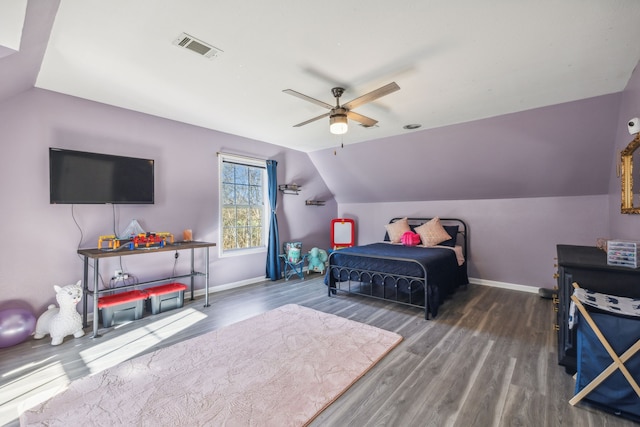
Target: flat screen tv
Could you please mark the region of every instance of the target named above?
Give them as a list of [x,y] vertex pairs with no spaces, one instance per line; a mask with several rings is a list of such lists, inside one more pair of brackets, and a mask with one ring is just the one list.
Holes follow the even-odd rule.
[[50,147],[49,152],[50,184],[50,204],[154,204],[154,160],[69,150]]

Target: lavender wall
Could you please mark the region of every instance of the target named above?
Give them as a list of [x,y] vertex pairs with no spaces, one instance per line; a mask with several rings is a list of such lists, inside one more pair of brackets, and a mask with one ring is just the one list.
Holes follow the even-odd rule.
[[454,217],[464,219],[470,228],[469,239],[469,274],[472,281],[509,286],[514,285],[553,288],[554,283],[556,244],[594,245],[597,237],[607,236],[608,195],[591,196],[557,197],[449,201],[386,203],[352,203],[340,204],[338,209],[340,217],[347,217],[356,219],[357,243],[364,244],[382,240],[384,236],[384,226],[391,218],[399,216],[420,217]]
[[381,240],[384,234],[381,227],[393,216],[452,216],[464,219],[470,225],[471,253],[469,261],[470,275],[478,280],[536,287],[552,287],[556,244],[594,245],[597,238],[609,236],[609,185],[621,94],[613,94],[463,124],[409,134],[399,138],[388,138],[348,147],[334,154],[332,149],[311,153],[310,157],[336,195],[339,216],[354,217],[358,223],[358,244]]
[[[622,94],[619,110],[619,114],[616,126],[616,130],[614,156],[611,163],[611,169],[609,186],[610,204],[610,231],[607,237],[621,239],[640,240],[640,215],[620,214],[621,200],[621,181],[616,175],[616,166],[619,161],[619,153],[633,140],[634,136],[630,135],[627,130],[627,123],[629,119],[636,117],[640,117],[640,72],[636,66],[627,86]],[[635,193],[640,189],[634,188]],[[640,155],[636,151],[636,156]]]
[[[52,285],[74,283],[82,277],[82,260],[76,255],[77,247],[95,247],[99,235],[113,233],[114,207],[105,205],[49,205],[48,146],[156,159],[156,204],[141,206],[120,205],[115,207],[115,230],[122,231],[131,219],[137,219],[146,231],[168,231],[180,237],[184,228],[192,228],[196,239],[218,242],[218,168],[216,152],[220,151],[278,160],[278,181],[282,183],[294,181],[304,187],[300,196],[279,196],[277,212],[282,242],[291,239],[302,240],[307,248],[329,246],[328,225],[337,212],[336,203],[306,154],[265,143],[179,123],[38,89],[33,89],[0,104],[0,139],[2,146],[0,161],[1,199],[3,203],[2,235],[4,243],[0,260],[1,307],[25,300],[37,313],[54,300]],[[217,250],[212,250],[210,262],[212,286],[240,282],[265,276],[265,254],[219,258]],[[170,276],[173,268],[173,252],[122,258],[122,268],[143,280]],[[101,261],[102,280],[107,283],[115,269],[119,269],[118,258]],[[322,197],[328,201],[325,207],[309,207],[304,204],[305,198]],[[188,252],[178,259],[178,274],[189,270]],[[197,265],[202,268],[203,256],[198,254]],[[203,288],[203,279],[198,278],[197,287]]]

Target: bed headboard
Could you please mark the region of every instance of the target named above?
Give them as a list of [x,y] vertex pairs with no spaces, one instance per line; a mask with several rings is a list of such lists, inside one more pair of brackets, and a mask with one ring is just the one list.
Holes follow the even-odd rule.
[[[462,219],[454,218],[445,218],[439,217],[440,221],[443,226],[458,226],[458,230],[456,238],[456,245],[460,245],[462,247],[465,260],[467,260],[469,255],[469,245],[468,247],[469,230],[468,226]],[[434,218],[427,218],[423,217],[421,218],[407,218],[409,225],[413,229],[429,221]],[[389,223],[392,223],[405,217],[398,217],[390,220]],[[385,234],[385,241],[389,240],[388,234]]]

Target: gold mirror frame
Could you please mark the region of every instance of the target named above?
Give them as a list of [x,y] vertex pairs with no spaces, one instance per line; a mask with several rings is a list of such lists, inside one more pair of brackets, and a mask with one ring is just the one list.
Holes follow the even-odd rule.
[[625,149],[621,151],[621,169],[620,171],[622,192],[621,213],[624,214],[640,214],[640,206],[634,207],[633,200],[633,153],[640,145],[640,132],[628,145]]

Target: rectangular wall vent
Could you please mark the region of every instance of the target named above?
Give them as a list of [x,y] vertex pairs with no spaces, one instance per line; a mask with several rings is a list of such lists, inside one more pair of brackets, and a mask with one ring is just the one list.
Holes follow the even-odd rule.
[[223,51],[209,44],[197,39],[186,33],[181,33],[173,42],[174,45],[190,50],[198,54],[207,58],[212,59],[218,56]]

